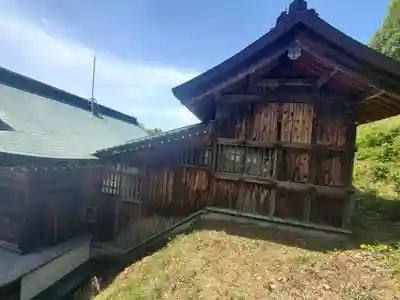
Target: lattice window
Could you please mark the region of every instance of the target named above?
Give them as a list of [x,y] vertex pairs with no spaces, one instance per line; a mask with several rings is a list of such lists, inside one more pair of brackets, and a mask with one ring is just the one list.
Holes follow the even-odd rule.
[[116,164],[118,165],[113,166],[111,170],[106,176],[106,177],[103,181],[102,192],[114,195],[119,195],[120,193],[120,188],[121,176],[119,172],[118,172],[120,168],[120,164]]
[[244,147],[231,146],[221,145],[217,145],[217,171],[225,172],[230,173],[242,173],[243,169]]
[[103,181],[102,191],[114,195],[120,195],[123,200],[131,202],[138,202],[140,198],[140,179],[137,168],[131,167],[126,165],[116,164],[112,169],[110,173],[106,177]]
[[272,177],[274,165],[274,149],[262,149],[248,148],[246,153],[245,174],[256,176],[265,177]]
[[183,165],[192,166],[208,166],[211,162],[211,153],[210,149],[206,148],[190,148],[190,149],[185,150],[180,159],[180,163]]
[[262,177],[272,177],[275,158],[275,152],[273,148],[261,149],[250,147],[223,145],[217,145],[217,163],[216,170],[220,172],[243,174]]

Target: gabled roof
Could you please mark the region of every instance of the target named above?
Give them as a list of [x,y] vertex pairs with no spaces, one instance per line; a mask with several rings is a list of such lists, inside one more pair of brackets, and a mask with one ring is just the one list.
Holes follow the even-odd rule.
[[132,139],[147,136],[147,132],[140,126],[136,119],[104,106],[98,105],[101,117],[92,114],[90,101],[48,85],[0,67],[0,120],[9,126],[11,130],[0,130],[0,152],[20,155],[64,159],[82,159],[95,158],[92,154],[98,150],[120,144]]
[[[364,65],[371,69],[373,74],[379,74],[378,78],[383,78],[378,84],[381,88],[400,95],[400,62],[386,56],[353,39],[330,25],[319,17],[315,10],[307,9],[307,3],[303,0],[296,0],[292,2],[289,13],[283,12],[278,19],[275,27],[259,39],[235,55],[215,67],[180,85],[172,89],[174,95],[198,117],[201,119],[207,118],[204,110],[194,103],[200,98],[204,99],[204,96],[211,96],[219,90],[218,86],[228,78],[241,75],[248,68],[251,72],[251,67],[262,59],[262,58],[277,52],[284,43],[285,37],[288,40],[295,41],[297,37],[296,29],[303,29],[313,33],[318,42],[338,51],[347,58]],[[363,74],[368,77],[371,74]]]

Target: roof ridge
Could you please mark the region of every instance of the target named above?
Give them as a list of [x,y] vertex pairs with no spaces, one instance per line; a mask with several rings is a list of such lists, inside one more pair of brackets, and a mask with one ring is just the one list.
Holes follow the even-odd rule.
[[[90,100],[53,86],[37,80],[25,75],[20,74],[0,66],[0,83],[15,88],[40,96],[82,109],[84,110],[91,111]],[[103,105],[97,104],[101,110],[101,113],[106,116],[128,123],[138,126],[140,125],[136,117],[131,116]]]

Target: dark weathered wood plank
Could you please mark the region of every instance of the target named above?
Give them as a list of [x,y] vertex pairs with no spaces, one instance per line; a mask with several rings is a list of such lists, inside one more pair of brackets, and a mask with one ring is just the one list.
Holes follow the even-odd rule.
[[280,87],[311,87],[316,86],[317,82],[317,80],[312,78],[301,78],[295,79],[289,78],[291,79],[285,78],[264,78],[266,79],[262,79],[254,85],[267,87],[273,89]]

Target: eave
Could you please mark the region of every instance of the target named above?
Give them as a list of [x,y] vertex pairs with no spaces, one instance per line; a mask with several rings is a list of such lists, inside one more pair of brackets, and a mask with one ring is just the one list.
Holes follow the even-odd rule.
[[[316,16],[315,12],[309,11],[301,11],[289,16],[283,23],[278,25],[258,40],[234,56],[208,71],[173,89],[174,95],[198,117],[203,120],[207,118],[207,114],[218,96],[224,88],[241,80],[258,69],[274,62],[282,55],[286,54],[289,47],[295,42],[299,42],[311,52],[315,53],[332,67],[331,71],[320,78],[320,86],[324,85],[333,77],[343,73],[350,77],[362,78],[362,82],[371,90],[369,95],[370,99],[364,103],[365,110],[375,110],[368,107],[372,100],[380,98],[374,95],[386,97],[391,104],[390,109],[360,122],[367,122],[392,116],[399,113],[396,107],[400,98],[400,63],[379,53],[347,36]],[[305,36],[309,37],[308,41]]]

